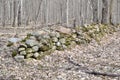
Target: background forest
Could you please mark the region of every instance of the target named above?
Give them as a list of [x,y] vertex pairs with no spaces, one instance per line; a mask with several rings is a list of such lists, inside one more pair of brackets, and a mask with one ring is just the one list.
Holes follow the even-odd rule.
[[3,26],[9,25],[14,26],[30,25],[30,24],[34,25],[38,24],[43,26],[44,25],[49,26],[47,25],[57,24],[66,25],[70,27],[77,25],[79,25],[95,23],[117,24],[120,23],[120,0],[0,0],[0,25]]

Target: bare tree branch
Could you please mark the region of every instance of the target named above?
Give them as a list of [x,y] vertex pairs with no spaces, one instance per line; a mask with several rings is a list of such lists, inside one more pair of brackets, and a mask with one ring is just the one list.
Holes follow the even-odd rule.
[[89,70],[87,67],[83,67],[83,66],[77,63],[76,63],[69,58],[66,58],[68,62],[80,68],[77,68],[77,70],[80,70],[86,73],[96,75],[106,76],[113,77],[120,77],[120,74],[107,73],[106,71],[106,73],[98,72],[93,70]]

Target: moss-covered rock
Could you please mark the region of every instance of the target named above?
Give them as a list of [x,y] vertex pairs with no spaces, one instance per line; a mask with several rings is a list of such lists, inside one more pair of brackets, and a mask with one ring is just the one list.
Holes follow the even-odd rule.
[[18,48],[25,48],[26,50],[27,46],[25,43],[24,43],[21,43]]
[[19,52],[24,51],[25,51],[25,48],[23,47],[22,47],[18,48],[18,50]]
[[33,55],[33,53],[30,53],[28,54],[24,57],[28,59],[29,58],[33,58],[34,53]]
[[14,45],[14,43],[10,42],[8,42],[7,45],[7,47],[10,47]]
[[15,57],[18,53],[18,51],[17,50],[13,50],[12,53],[12,57]]
[[26,53],[30,53],[34,52],[32,48],[27,48],[26,51]]
[[21,50],[20,55],[24,55],[25,56],[27,54],[26,51],[22,51]]

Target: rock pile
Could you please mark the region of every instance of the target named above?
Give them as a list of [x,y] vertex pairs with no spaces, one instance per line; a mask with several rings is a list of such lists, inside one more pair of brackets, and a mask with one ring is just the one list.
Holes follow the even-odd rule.
[[15,59],[24,59],[31,58],[40,59],[46,55],[47,55],[54,51],[55,50],[63,50],[69,48],[74,45],[76,44],[80,44],[91,43],[89,42],[93,39],[97,41],[99,44],[100,39],[106,34],[107,34],[111,33],[115,31],[115,27],[99,24],[95,25],[86,25],[82,27],[76,27],[73,29],[62,27],[57,28],[53,30],[53,29],[41,30],[39,32],[35,32],[27,34],[27,36],[20,42],[18,47],[16,51],[15,49],[12,54]]

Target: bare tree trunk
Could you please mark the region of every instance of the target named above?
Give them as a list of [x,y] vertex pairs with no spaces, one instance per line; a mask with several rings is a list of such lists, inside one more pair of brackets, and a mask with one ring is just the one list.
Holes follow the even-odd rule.
[[98,0],[91,0],[93,11],[93,22],[98,23]]
[[46,9],[45,14],[45,20],[47,28],[48,26],[48,1],[46,0],[45,1],[46,8],[44,9]]
[[102,18],[101,23],[106,24],[110,23],[108,21],[108,1],[106,0],[102,0],[103,5],[102,12]]
[[67,28],[69,25],[69,0],[66,0],[66,18]]
[[18,21],[17,25],[20,26],[21,24],[21,8],[22,2],[21,4],[22,1],[19,2],[18,11],[18,15],[17,19],[18,17]]
[[12,27],[15,27],[16,17],[16,0],[14,0],[13,3],[13,20]]
[[6,1],[4,0],[2,0],[3,5],[3,9],[2,12],[3,10],[2,15],[2,20],[3,18],[2,22],[2,26],[5,27],[5,20],[6,16],[5,18],[6,14],[6,8],[5,4],[6,6]]
[[42,2],[42,0],[40,0],[39,5],[36,16],[35,17],[35,25],[39,16],[41,6]]
[[109,16],[110,14],[109,19],[109,23],[113,25],[112,20],[112,10],[113,4],[113,0],[111,0],[110,3],[110,9],[109,7],[110,11],[109,9]]

